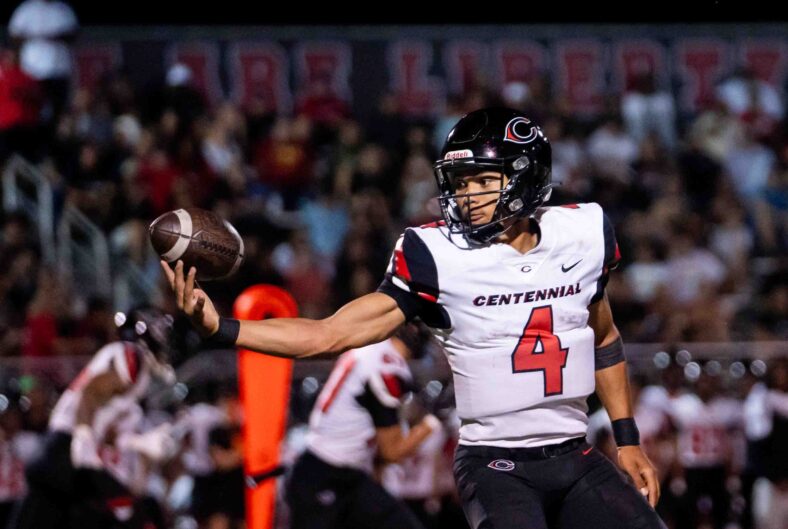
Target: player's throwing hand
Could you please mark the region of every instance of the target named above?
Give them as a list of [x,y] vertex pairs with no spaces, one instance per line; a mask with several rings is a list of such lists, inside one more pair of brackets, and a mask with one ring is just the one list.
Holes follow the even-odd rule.
[[178,260],[173,270],[168,263],[162,260],[160,264],[176,297],[176,303],[179,309],[189,316],[193,324],[202,335],[206,337],[212,335],[218,330],[220,317],[209,297],[203,290],[195,287],[196,268],[191,267],[187,274],[184,274],[183,262]]

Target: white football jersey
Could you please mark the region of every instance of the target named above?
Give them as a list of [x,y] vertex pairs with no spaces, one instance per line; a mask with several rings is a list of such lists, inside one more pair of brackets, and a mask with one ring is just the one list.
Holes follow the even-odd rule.
[[470,248],[464,237],[452,236],[440,223],[406,230],[395,248],[388,275],[378,290],[393,296],[409,318],[414,313],[430,326],[443,346],[453,373],[458,414],[461,420],[460,444],[508,447],[528,447],[558,443],[587,433],[587,397],[594,391],[595,353],[593,329],[588,325],[588,306],[602,297],[609,269],[617,263],[619,255],[612,226],[597,203],[540,208],[534,216],[542,235],[537,246],[523,255],[509,244],[495,243]]
[[135,398],[129,395],[124,395],[112,399],[96,412],[93,423],[93,429],[99,444],[98,452],[105,469],[116,479],[131,490],[138,490],[145,480],[145,466],[139,453],[131,450],[123,450],[117,447],[117,440],[124,435],[137,433],[141,430],[145,418],[143,410]]
[[134,343],[117,341],[107,344],[99,350],[61,396],[51,414],[49,424],[49,430],[71,433],[76,424],[77,412],[85,387],[97,376],[113,370],[127,386],[126,394],[141,395],[149,385],[151,377],[150,368],[143,352]]
[[209,438],[211,430],[217,427],[227,425],[230,421],[225,411],[213,404],[205,403],[197,403],[189,408],[177,421],[178,427],[188,431],[190,435],[189,447],[183,455],[184,466],[190,474],[201,476],[211,473],[214,469],[214,464],[210,454]]
[[307,446],[309,451],[332,466],[349,467],[371,472],[376,448],[376,428],[398,424],[397,413],[401,404],[401,398],[412,379],[408,365],[388,339],[380,343],[348,351],[340,356],[317,400],[310,416]]
[[731,430],[743,428],[743,404],[733,399],[721,397],[717,397],[706,403],[695,394],[686,394],[672,400],[671,416],[678,430],[677,447],[681,464],[686,468],[708,467],[725,464],[732,455]]

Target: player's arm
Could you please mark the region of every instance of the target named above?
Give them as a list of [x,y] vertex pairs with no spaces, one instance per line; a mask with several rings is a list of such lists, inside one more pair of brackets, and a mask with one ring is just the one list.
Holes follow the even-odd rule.
[[403,428],[398,424],[386,427],[381,427],[376,429],[376,438],[379,453],[384,460],[391,463],[397,462],[415,453],[420,444],[435,430],[441,426],[439,420],[435,417],[431,415],[427,415],[423,420],[412,427],[407,433],[404,433]]
[[94,416],[97,410],[106,403],[113,397],[124,392],[129,386],[114,369],[112,369],[104,373],[98,375],[91,379],[89,383],[84,387],[80,401],[77,409],[76,420],[76,425],[92,425]]
[[639,437],[635,423],[622,340],[614,322],[606,293],[601,299],[589,307],[589,324],[595,332],[595,373],[596,391],[611,420],[618,451],[619,464],[632,478],[636,486],[644,495],[648,495],[649,503],[655,507],[660,494],[656,470],[639,446]]
[[595,368],[596,390],[605,407],[611,421],[633,417],[634,413],[631,401],[622,340],[614,322],[606,293],[600,300],[589,306],[589,324],[595,332]]
[[406,431],[401,425],[400,415],[403,411],[403,405],[400,399],[407,382],[397,376],[385,375],[379,373],[370,377],[365,385],[364,392],[355,399],[369,414],[375,428],[378,453],[386,462],[395,463],[413,454],[424,440],[434,431],[441,427],[440,421],[434,416],[428,413],[420,406],[416,406],[423,416]]
[[345,305],[330,317],[320,320],[300,318],[283,318],[260,321],[243,320],[239,322],[221,318],[206,293],[195,287],[195,268],[184,274],[183,265],[179,260],[173,271],[166,262],[162,261],[162,267],[175,294],[178,307],[186,313],[203,336],[212,337],[223,344],[230,344],[267,354],[292,358],[306,357],[322,353],[340,353],[346,350],[379,342],[388,337],[407,319],[394,299],[386,294],[374,293],[363,296]]
[[76,423],[72,432],[72,438],[70,447],[71,463],[78,468],[101,468],[103,464],[98,454],[98,442],[95,438],[92,425],[95,414],[100,407],[105,404],[114,396],[123,392],[129,386],[113,368],[94,377],[83,389],[81,398],[76,413]]

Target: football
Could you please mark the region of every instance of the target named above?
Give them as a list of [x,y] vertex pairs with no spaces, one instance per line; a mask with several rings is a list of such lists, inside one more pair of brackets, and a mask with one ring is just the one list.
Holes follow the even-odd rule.
[[228,222],[212,212],[197,208],[186,208],[168,212],[160,216],[150,224],[149,233],[152,246],[162,259],[173,265],[179,260],[184,261],[184,270],[186,274],[191,266],[196,267],[198,280],[213,280],[227,278],[237,271],[244,259],[244,248],[242,239],[235,228]]

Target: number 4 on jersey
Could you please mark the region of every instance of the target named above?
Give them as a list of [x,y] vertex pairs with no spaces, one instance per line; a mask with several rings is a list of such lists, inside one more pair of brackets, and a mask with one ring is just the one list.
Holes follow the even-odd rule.
[[562,348],[559,338],[553,332],[553,318],[551,306],[536,307],[531,314],[516,348],[512,354],[512,365],[514,373],[543,371],[545,396],[560,395],[563,391],[563,370],[567,360],[568,348]]

